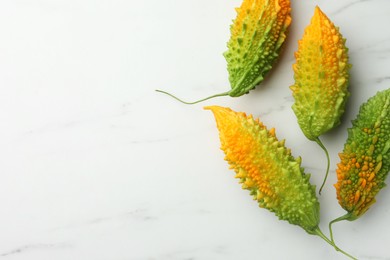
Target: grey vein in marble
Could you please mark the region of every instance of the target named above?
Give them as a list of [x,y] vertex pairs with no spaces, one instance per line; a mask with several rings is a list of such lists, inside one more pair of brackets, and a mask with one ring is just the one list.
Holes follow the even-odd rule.
[[354,6],[362,3],[372,1],[376,1],[374,0],[356,0],[358,1],[354,1],[347,4],[341,7],[337,10],[330,14],[332,15],[336,15],[341,13]]
[[115,215],[108,216],[98,217],[78,223],[70,224],[65,226],[59,227],[52,229],[52,231],[55,231],[65,229],[81,228],[86,227],[92,225],[98,225],[118,221],[116,220],[121,220],[121,221],[125,220],[142,221],[140,222],[155,220],[153,219],[157,219],[157,217],[150,214],[148,210],[144,208],[139,208],[133,210]]
[[386,77],[381,77],[376,79],[376,83],[380,83],[385,82],[390,80],[390,76],[384,76]]
[[375,256],[369,255],[371,256],[367,255],[365,255],[361,256],[362,259],[373,260],[390,260],[390,257],[383,257]]
[[264,111],[259,114],[260,117],[265,117],[276,112],[281,112],[287,109],[290,109],[293,102],[293,98],[292,95],[287,96],[283,97],[283,101],[277,106],[270,107],[268,110]]
[[372,53],[388,53],[390,50],[389,46],[390,38],[386,38],[381,40],[380,41],[367,43],[363,46],[354,49],[349,51],[350,54],[361,53],[361,52]]
[[12,255],[24,253],[28,251],[43,249],[65,249],[70,248],[73,246],[71,244],[67,243],[60,243],[56,244],[52,243],[37,243],[35,244],[30,244],[21,246],[11,250],[5,252],[0,254],[1,257],[5,257],[12,256]]

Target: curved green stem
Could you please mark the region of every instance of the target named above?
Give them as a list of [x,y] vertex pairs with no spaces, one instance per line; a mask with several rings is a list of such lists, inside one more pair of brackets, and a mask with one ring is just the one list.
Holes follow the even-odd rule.
[[324,150],[327,158],[327,167],[325,177],[321,186],[319,190],[319,194],[321,195],[321,192],[326,182],[328,176],[330,165],[330,159],[329,154],[326,148],[318,137],[315,140],[320,147]]
[[338,251],[342,253],[348,257],[352,259],[356,260],[358,259],[354,257],[341,249],[335,245],[335,243],[329,239],[329,238],[325,236],[319,228],[318,226],[314,231],[313,234],[317,235],[327,242],[329,244],[334,247],[336,251]]
[[169,93],[161,90],[155,90],[158,92],[168,95],[182,103],[187,104],[195,104],[212,98],[216,97],[225,96],[229,95],[229,92],[226,92],[218,94],[213,95],[193,102],[188,102],[184,101]]
[[344,215],[333,220],[329,222],[329,229],[331,240],[334,244],[334,240],[332,228],[332,224],[333,224],[340,221],[347,220],[351,220],[351,213],[348,213]]

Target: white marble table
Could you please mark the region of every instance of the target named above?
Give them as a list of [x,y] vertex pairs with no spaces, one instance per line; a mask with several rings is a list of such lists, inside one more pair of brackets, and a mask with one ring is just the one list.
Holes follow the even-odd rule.
[[[275,127],[277,136],[285,140],[295,156],[301,156],[307,172],[312,173],[312,182],[318,186],[321,182],[326,165],[323,150],[302,135],[291,108],[293,101],[289,87],[293,82],[292,63],[297,44],[317,5],[339,26],[350,50],[351,73],[350,96],[341,126],[322,137],[331,155],[330,177],[321,197],[321,228],[326,234],[328,221],[345,213],[337,203],[334,189],[336,164],[346,138],[346,132],[361,103],[377,92],[390,87],[390,0],[361,0],[327,1],[300,0],[292,1],[293,22],[283,55],[266,81],[248,95],[238,98],[223,97],[188,107],[153,90],[160,87],[189,100],[229,90],[226,63],[222,55],[226,48],[231,20],[235,18],[234,8],[240,5],[241,1],[205,0],[167,1],[83,0],[13,0],[0,3],[0,259],[75,260],[136,260],[263,259],[347,259],[320,239],[307,234],[300,228],[278,220],[273,214],[260,208],[237,183],[223,158],[213,115],[202,106],[216,104],[253,114],[270,127]],[[358,221],[335,224],[334,231],[340,247],[361,259],[381,260],[390,259],[390,192],[388,188],[381,191],[374,206]]]

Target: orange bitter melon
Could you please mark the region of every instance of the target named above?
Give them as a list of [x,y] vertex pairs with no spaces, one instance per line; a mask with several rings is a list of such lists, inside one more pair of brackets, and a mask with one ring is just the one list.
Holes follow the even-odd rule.
[[335,186],[337,194],[337,198],[341,207],[347,211],[346,215],[334,220],[330,224],[330,228],[333,223],[342,220],[355,220],[365,213],[375,201],[375,197],[380,190],[385,186],[385,180],[390,170],[390,89],[379,92],[360,107],[359,113],[356,119],[352,123],[352,127],[348,129],[348,137],[344,147],[343,152],[339,154],[340,162],[336,171],[338,180]]
[[339,248],[323,234],[319,227],[320,216],[319,212],[320,206],[315,192],[315,188],[309,181],[310,175],[305,173],[301,165],[301,158],[293,158],[290,149],[286,148],[284,142],[277,139],[274,128],[268,130],[262,122],[244,113],[236,112],[228,108],[216,106],[205,107],[212,111],[215,117],[220,136],[221,148],[225,154],[225,159],[236,173],[235,177],[239,179],[243,189],[248,190],[260,207],[275,213],[280,219],[299,226],[310,234],[319,236],[336,249],[349,257],[354,258]]
[[296,62],[293,66],[295,83],[290,87],[295,101],[292,108],[297,118],[300,127],[306,137],[310,140],[315,141],[323,148],[326,153],[328,161],[328,166],[324,180],[324,184],[329,170],[329,156],[325,147],[319,139],[321,135],[340,124],[340,119],[345,109],[345,105],[349,92],[347,88],[349,80],[349,70],[351,66],[348,62],[348,50],[345,45],[345,40],[340,33],[339,30],[321,10],[317,5],[310,23],[306,28],[303,37],[298,43],[298,49],[295,54]]

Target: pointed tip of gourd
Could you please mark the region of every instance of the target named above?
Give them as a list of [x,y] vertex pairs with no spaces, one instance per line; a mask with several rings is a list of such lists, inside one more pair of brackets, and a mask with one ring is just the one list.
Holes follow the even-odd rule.
[[213,106],[204,106],[203,109],[205,110],[209,110],[213,112],[217,110],[222,109],[222,107],[215,105],[211,105]]
[[324,15],[323,11],[321,9],[318,5],[315,6],[314,15]]
[[[320,19],[324,19],[329,21],[330,22],[331,22],[327,15],[323,12],[321,8],[318,5],[315,7],[314,16],[319,18]],[[335,26],[336,30],[338,30],[338,27]]]
[[219,105],[213,105],[211,106],[206,106],[202,108],[205,110],[209,110],[213,113],[215,118],[218,120],[218,118],[224,118],[228,113],[232,111],[230,108],[218,106]]

